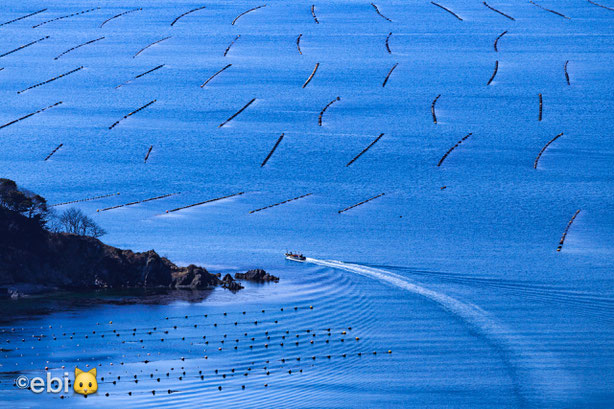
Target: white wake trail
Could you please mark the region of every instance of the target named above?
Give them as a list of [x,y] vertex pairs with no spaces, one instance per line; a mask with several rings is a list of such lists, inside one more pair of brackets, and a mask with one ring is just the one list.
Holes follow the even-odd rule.
[[375,279],[380,281],[422,296],[438,304],[446,310],[460,319],[486,339],[489,343],[501,351],[504,359],[511,367],[515,389],[522,404],[531,406],[558,403],[563,404],[568,400],[564,397],[576,390],[577,386],[571,376],[561,365],[558,359],[549,352],[535,349],[529,340],[492,318],[490,314],[474,304],[462,301],[437,291],[426,288],[402,276],[385,270],[332,260],[322,260],[307,258],[306,262],[350,272]]

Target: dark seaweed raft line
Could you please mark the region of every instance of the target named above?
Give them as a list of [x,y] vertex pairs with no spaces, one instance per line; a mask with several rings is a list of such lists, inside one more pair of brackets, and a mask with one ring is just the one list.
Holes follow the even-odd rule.
[[233,65],[231,64],[229,64],[227,65],[215,73],[211,76],[201,85],[200,84],[200,88],[202,88],[205,86],[213,79],[219,74],[227,69]]
[[52,152],[48,154],[44,161],[46,161],[58,151],[63,145],[63,143],[60,143]]
[[564,18],[570,20],[571,18],[561,13],[551,9],[546,8],[538,4],[531,0],[529,0],[530,3],[541,9],[549,12]]
[[234,25],[236,25],[235,24],[239,18],[253,11],[266,7],[266,4],[263,5],[259,6],[258,6],[248,10],[240,14],[233,20],[231,24]]
[[374,140],[356,156],[346,164],[346,167],[348,167],[358,159],[365,153],[374,145],[384,136],[384,133],[382,133]]
[[385,41],[385,46],[388,53],[391,54],[391,50],[389,44],[389,40],[392,34],[390,31]]
[[48,80],[36,84],[17,92],[19,94],[40,86],[47,84],[56,80],[64,77],[81,70],[85,67],[81,66],[80,67],[52,78]]
[[296,40],[296,43],[299,54],[302,55],[302,52],[300,46],[300,41],[302,37],[303,34],[299,34]]
[[206,8],[205,6],[201,6],[201,7],[196,8],[188,11],[180,15],[176,18],[173,21],[170,25],[173,26],[178,20],[187,15],[192,13]]
[[315,5],[312,5],[311,8],[311,13],[314,20],[316,24],[319,24],[319,21],[315,13]]
[[565,241],[567,235],[571,226],[581,210],[579,209],[578,209],[569,221],[565,229],[558,246],[557,248],[557,252],[561,251]]
[[226,57],[232,46],[240,37],[240,35],[237,35],[231,42],[225,50],[223,56]]
[[179,194],[180,193],[169,193],[171,194],[167,194],[150,198],[141,200],[118,205],[105,208],[101,209],[97,209],[97,212],[101,212],[108,211],[114,209],[130,206],[146,202],[158,200],[169,197]]
[[133,57],[134,58],[135,58],[140,54],[150,47],[168,39],[172,37],[173,36],[169,36],[156,41],[155,41],[139,50]]
[[320,63],[316,63],[314,68],[312,72],[308,78],[303,85],[302,88],[305,88],[310,82],[316,73],[319,67]]
[[489,5],[484,1],[483,3],[486,7],[495,12],[513,21],[516,19],[507,14],[497,9],[496,9]]
[[251,214],[265,210],[274,207],[294,201],[310,196],[313,193],[310,193],[299,196],[270,205],[250,211],[249,214]]
[[340,214],[349,210],[367,203],[380,197],[385,195],[385,193],[381,193],[377,195],[366,200],[360,202],[348,207],[338,211],[339,215]]
[[63,103],[64,102],[60,101],[53,104],[51,105],[28,114],[17,119],[9,122],[0,126],[0,129],[2,129],[9,126],[28,118],[39,113],[41,113],[47,110]]
[[608,7],[601,4],[595,2],[591,0],[587,0],[589,3],[607,10],[614,11],[614,8]]
[[146,163],[152,151],[153,147],[153,145],[151,145],[148,150],[144,159],[144,163]]
[[342,98],[338,97],[337,98],[328,103],[321,111],[319,115],[318,122],[319,126],[323,126],[323,116],[326,111],[334,102],[342,100],[340,99]]
[[51,207],[60,206],[70,204],[83,202],[97,200],[114,196],[120,195],[119,191],[118,193],[113,193],[92,197],[88,198],[69,201],[50,205],[48,206]]
[[17,18],[0,24],[0,27],[6,25],[16,22],[35,15],[45,12],[48,9],[46,8],[41,10],[22,16]]
[[499,62],[498,59],[495,63],[495,65],[493,73],[487,83],[487,85],[490,85],[494,79],[498,71]]
[[437,165],[439,168],[443,162],[451,152],[461,144],[462,144],[462,142],[469,138],[472,134],[473,133],[469,133],[460,140],[445,153],[439,161]]
[[440,94],[436,96],[431,105],[431,110],[433,122],[435,124],[437,124],[437,118],[435,109],[436,103],[441,96],[441,94]]
[[463,21],[463,19],[455,13],[449,9],[439,4],[432,1],[430,3],[446,11],[458,19],[458,20]]
[[102,28],[104,25],[112,20],[131,13],[142,10],[142,8],[137,8],[132,10],[126,11],[109,18],[102,23],[101,24],[98,28]]
[[32,28],[36,28],[45,24],[56,21],[83,14],[98,10],[101,8],[99,7],[98,7],[86,10],[59,17],[40,23],[36,25],[32,26]]
[[282,133],[276,142],[272,149],[267,156],[263,162],[262,161],[261,167],[264,167],[279,145],[284,137],[284,133]]
[[237,193],[228,195],[216,198],[211,199],[196,203],[180,207],[174,209],[168,210],[167,209],[165,213],[169,213],[174,212],[185,209],[201,205],[218,201],[237,196],[243,195],[246,192],[239,192]]
[[561,132],[545,144],[538,154],[534,162],[534,169],[537,169],[538,163],[542,155],[551,143],[552,143],[564,134],[565,133]]
[[567,60],[564,65],[564,72],[567,84],[567,85],[571,85],[570,82],[570,78],[568,72],[568,66],[569,60]]
[[386,20],[390,22],[392,22],[392,20],[381,13],[378,7],[373,3],[371,3],[371,4],[375,10],[377,14]]
[[161,64],[147,71],[137,75],[132,79],[121,84],[115,87],[116,89],[128,84],[133,81],[159,69],[165,66],[165,64]]
[[538,96],[539,102],[538,121],[542,121],[543,115],[543,98],[541,93],[539,93]]
[[398,65],[398,63],[396,63],[389,71],[382,84],[382,87],[385,87],[392,73]]
[[219,125],[218,124],[218,128],[220,128],[222,127],[232,120],[241,113],[248,107],[257,99],[255,98],[254,98],[250,101],[238,111],[230,117],[225,121]]
[[91,40],[86,42],[78,45],[67,50],[58,55],[59,56],[54,57],[54,60],[57,60],[64,55],[81,47],[97,42],[104,39],[105,38],[104,36],[93,40]]
[[497,53],[498,51],[498,41],[508,32],[507,30],[503,32],[495,39],[494,44],[494,49]]
[[135,110],[126,115],[122,118],[111,125],[108,129],[112,129],[119,124],[122,120],[126,119],[131,116],[148,107],[157,101],[156,99],[155,99]]
[[45,40],[46,39],[50,38],[50,36],[46,36],[44,37],[39,39],[31,42],[27,44],[21,46],[17,48],[0,55],[0,58],[4,57],[18,51],[26,48],[30,46]]

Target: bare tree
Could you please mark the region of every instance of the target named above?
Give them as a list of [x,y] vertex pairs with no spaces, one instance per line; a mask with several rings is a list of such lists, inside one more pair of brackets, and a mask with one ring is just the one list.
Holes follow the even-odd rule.
[[99,237],[107,233],[106,231],[99,226],[95,221],[86,215],[80,210],[75,208],[71,208],[61,213],[58,219],[59,229],[62,231],[83,236]]

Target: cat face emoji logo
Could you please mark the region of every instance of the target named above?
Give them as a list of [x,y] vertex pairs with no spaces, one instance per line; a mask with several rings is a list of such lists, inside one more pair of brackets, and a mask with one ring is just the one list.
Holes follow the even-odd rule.
[[97,372],[96,367],[87,372],[82,371],[78,368],[75,368],[75,379],[73,387],[75,392],[79,394],[86,395],[92,394],[97,392],[98,386],[96,378]]

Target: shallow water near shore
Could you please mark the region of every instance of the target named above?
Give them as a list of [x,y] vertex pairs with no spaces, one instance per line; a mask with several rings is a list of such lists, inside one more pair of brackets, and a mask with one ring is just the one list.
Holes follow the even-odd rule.
[[[204,3],[155,1],[99,27],[108,18],[133,8],[109,0],[99,3],[100,9],[33,28],[35,24],[95,7],[79,0],[55,4],[10,2],[2,14],[1,23],[47,7],[45,12],[0,27],[0,55],[48,35],[48,39],[0,58],[0,125],[62,100],[62,104],[0,130],[0,173],[55,203],[72,202],[106,229],[105,243],[138,251],[153,249],[180,265],[195,263],[222,275],[259,267],[281,278],[279,284],[251,285],[235,294],[221,288],[201,293],[152,294],[111,292],[41,296],[0,304],[0,406],[183,407],[609,407],[614,399],[614,215],[613,104],[614,12],[585,2],[535,2],[572,18],[568,19],[527,3],[488,2],[516,19],[512,21],[475,2],[447,0],[441,4],[460,15],[463,22],[428,1],[376,3],[385,21],[367,1],[315,3],[316,25],[307,3],[273,1],[231,23],[238,14],[261,4],[237,1]],[[98,368],[99,391],[86,399],[73,393],[37,395],[12,385],[17,376],[44,376],[46,366],[54,375],[86,366]],[[301,264],[283,260],[284,250],[304,251],[309,261]],[[240,192],[245,194],[172,213],[168,210]],[[82,70],[17,95],[17,91],[82,66]],[[580,208],[560,253],[555,250],[570,218]],[[102,211],[97,210],[172,193],[163,199]],[[250,211],[309,193],[313,195],[254,213]],[[383,132],[384,136],[349,167],[345,165]],[[565,134],[550,145],[533,168],[539,150],[560,131]],[[225,126],[217,127],[253,98],[257,100]],[[104,40],[78,48],[54,60],[61,52],[104,35]],[[469,133],[473,133],[437,167],[442,155]],[[108,129],[113,123],[154,99],[155,103]],[[383,196],[340,214],[342,209],[385,192]],[[265,166],[260,166],[282,133],[284,138]],[[200,84],[227,64],[233,64],[201,89]],[[204,5],[205,9],[188,14],[169,26],[178,15]],[[433,123],[431,105],[436,96],[437,123]],[[308,85],[301,88],[318,62],[318,70]],[[539,93],[543,98],[542,121],[538,121]],[[327,109],[318,125],[321,110],[337,97],[341,98]],[[486,86],[497,61],[498,71],[491,85]],[[63,146],[48,160],[42,160],[62,142]],[[163,64],[162,68],[135,79],[137,75]],[[142,47],[169,36],[136,56]],[[397,62],[384,88],[382,82]],[[225,57],[223,51],[239,35]]]

